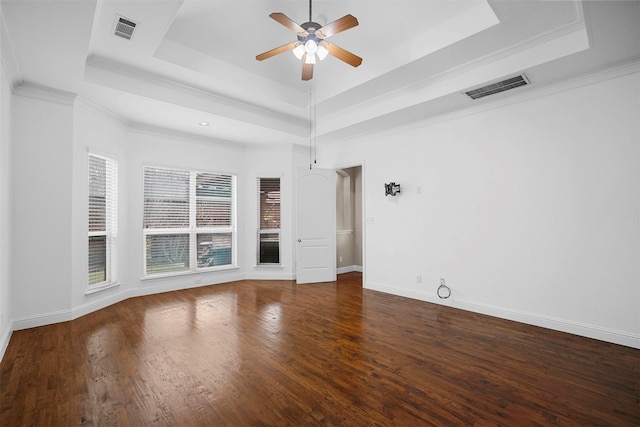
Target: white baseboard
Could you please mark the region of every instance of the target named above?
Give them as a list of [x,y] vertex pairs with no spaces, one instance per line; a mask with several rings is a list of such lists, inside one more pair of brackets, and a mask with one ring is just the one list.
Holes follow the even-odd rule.
[[362,272],[363,270],[362,266],[356,265],[353,265],[349,266],[341,267],[337,268],[337,274],[340,274],[352,272]]
[[127,298],[156,294],[206,286],[237,281],[245,279],[245,274],[234,271],[221,273],[214,275],[198,277],[196,280],[192,276],[176,277],[169,277],[144,281],[143,283],[153,282],[147,286],[141,286],[137,288],[129,289]]
[[100,310],[109,306],[125,300],[131,297],[130,291],[124,290],[120,287],[118,292],[92,299],[92,300],[75,307],[71,311],[71,318],[68,320],[73,320],[96,311]]
[[73,320],[93,312],[133,297],[169,292],[178,290],[236,281],[245,279],[245,275],[239,273],[234,272],[215,276],[205,277],[201,278],[202,284],[195,281],[187,281],[181,277],[174,277],[158,279],[158,282],[151,286],[144,286],[128,289],[123,285],[119,285],[118,292],[106,294],[102,296],[93,295],[90,300],[71,309],[57,311],[18,318],[13,321],[12,331],[25,329]]
[[[386,285],[373,282],[366,282],[364,288],[432,303],[449,306],[465,310],[551,329],[640,349],[640,335],[552,317],[540,315],[467,301],[458,300],[453,297],[449,299],[438,299],[427,293],[406,289],[393,288]],[[16,319],[9,323],[0,336],[0,361],[4,355],[13,331],[25,329],[72,320],[132,297],[155,294],[189,288],[224,283],[246,279],[279,280],[294,280],[293,275],[289,275],[285,278],[275,278],[255,275],[231,274],[211,280],[207,280],[207,284],[202,284],[185,286],[185,283],[170,283],[159,286],[142,287],[126,290],[94,300],[68,310],[62,310],[38,315],[28,316]],[[351,266],[342,271],[338,268],[338,273],[357,271],[359,266]]]
[[13,332],[13,322],[9,322],[5,328],[0,336],[0,362],[1,362],[3,358]]
[[531,313],[467,301],[460,300],[453,298],[441,299],[427,293],[409,289],[397,288],[374,282],[368,282],[364,284],[364,288],[423,301],[447,306],[509,320],[582,336],[634,348],[640,349],[640,334],[610,329],[588,324]]
[[262,271],[258,272],[245,273],[245,279],[252,280],[295,280],[296,276],[295,273],[286,273],[275,271],[272,272],[268,271]]
[[63,322],[72,320],[72,312],[71,308],[66,310],[62,310],[46,313],[16,318],[13,322],[13,331],[20,330]]

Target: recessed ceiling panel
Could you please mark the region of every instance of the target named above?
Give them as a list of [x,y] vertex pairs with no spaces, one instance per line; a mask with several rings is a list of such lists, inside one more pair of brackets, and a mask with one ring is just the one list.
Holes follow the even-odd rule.
[[[301,63],[288,51],[258,62],[255,55],[296,40],[294,33],[268,16],[279,11],[299,23],[310,19],[307,0],[276,1],[266,0],[50,0],[44,1],[2,0],[3,63],[12,83],[72,92],[131,121],[190,132],[231,141],[258,143],[306,143],[311,110],[315,113],[318,136],[345,137],[385,129],[442,112],[492,102],[493,97],[471,102],[462,92],[524,72],[534,84],[521,90],[510,91],[499,98],[532,90],[638,59],[638,2],[613,1],[465,0],[314,0],[311,18],[322,25],[352,13],[360,24],[331,37],[330,41],[364,58],[363,64],[356,69],[331,56],[316,65],[311,82],[301,81]],[[113,35],[117,15],[137,23],[131,41]],[[199,121],[209,121],[209,127],[198,126]],[[83,23],[70,27],[59,22]]]
[[[324,25],[348,14],[354,15],[360,21],[358,26],[331,37],[330,41],[365,59],[359,68],[353,68],[330,56],[315,66],[314,75],[319,100],[325,99],[418,59],[496,24],[498,20],[486,0],[446,1],[423,1],[397,0],[392,2],[338,1],[317,0],[312,4],[312,20]],[[197,0],[185,0],[167,32],[156,56],[171,62],[182,56],[176,52],[176,46],[181,46],[193,56],[195,51],[202,57],[200,61],[191,61],[190,67],[202,73],[212,73],[211,67],[204,66],[213,58],[231,69],[241,70],[304,93],[308,91],[309,83],[301,81],[301,61],[287,51],[265,61],[256,61],[255,55],[296,40],[297,35],[268,17],[271,12],[282,12],[298,24],[309,20],[308,2],[302,1],[227,1],[205,2]],[[169,43],[172,47],[172,57],[166,55]]]

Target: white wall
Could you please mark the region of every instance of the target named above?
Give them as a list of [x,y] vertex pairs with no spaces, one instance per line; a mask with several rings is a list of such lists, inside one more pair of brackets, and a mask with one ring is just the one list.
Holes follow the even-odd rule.
[[71,295],[70,290],[72,275],[71,251],[72,215],[73,97],[64,93],[39,91],[40,100],[33,96],[31,88],[25,88],[26,94],[14,97],[12,107],[13,118],[12,125],[12,280],[12,314],[16,321],[27,321],[44,313],[53,321],[59,320],[58,315],[71,309]]
[[[252,234],[245,231],[245,215],[247,198],[243,194],[249,180],[244,171],[245,154],[242,146],[227,144],[181,133],[174,133],[159,129],[142,127],[129,128],[115,117],[79,99],[75,111],[74,180],[74,253],[73,318],[129,297],[210,284],[243,279],[247,266],[244,254],[246,235]],[[143,280],[143,236],[142,232],[143,190],[143,166],[155,166],[236,174],[238,187],[238,268],[222,271]],[[86,263],[87,255],[86,235],[87,223],[87,154],[89,150],[118,160],[119,172],[119,242],[118,248],[119,286],[87,295]]]
[[[133,130],[128,133],[127,145],[129,196],[127,214],[122,220],[129,224],[131,238],[123,244],[129,248],[127,277],[131,280],[131,286],[139,289],[138,294],[150,293],[242,279],[245,267],[241,258],[243,248],[238,246],[238,269],[224,271],[174,277],[142,280],[143,274],[143,166],[155,166],[232,174],[237,176],[238,200],[237,206],[239,219],[245,207],[245,201],[240,190],[245,187],[244,163],[243,148],[230,144],[218,143],[181,134],[171,134],[153,130]],[[246,231],[241,223],[238,228],[237,242],[243,242]]]
[[[523,102],[410,129],[320,148],[320,166],[329,167],[367,163],[363,181],[365,216],[373,222],[365,225],[365,275],[367,287],[640,347],[639,287],[640,231],[640,130],[638,125],[640,76],[633,74],[534,98],[515,99]],[[67,93],[22,85],[11,98],[6,96],[9,85],[3,70],[0,130],[0,231],[3,237],[0,247],[0,309],[3,332],[13,320],[16,327],[27,327],[70,319],[131,296],[248,278],[292,278],[295,271],[295,178],[298,167],[308,167],[308,154],[304,147],[250,148],[151,129],[128,129],[116,119]],[[233,173],[238,176],[238,270],[142,281],[142,168],[145,164]],[[86,158],[88,149],[117,158],[120,165],[120,287],[86,296]],[[283,264],[280,270],[255,269],[256,176],[278,174],[283,177]],[[454,291],[451,299],[441,302],[434,293],[442,276]],[[399,181],[403,193],[394,198],[384,196],[382,183]]]
[[[291,146],[263,147],[238,145],[154,128],[130,127],[109,113],[81,99],[51,89],[27,86],[19,88],[15,101],[12,145],[3,140],[0,162],[12,148],[13,176],[4,166],[9,160],[0,163],[3,189],[2,197],[11,200],[2,206],[14,206],[10,212],[0,212],[3,229],[14,231],[11,263],[12,278],[3,280],[0,297],[12,294],[11,304],[0,301],[8,318],[14,320],[13,327],[19,329],[72,319],[130,297],[172,290],[244,279],[294,279],[294,170],[300,163],[299,149]],[[146,165],[228,173],[236,175],[238,187],[238,222],[237,267],[229,270],[143,280],[143,236],[142,232],[143,188],[143,169]],[[117,159],[119,168],[119,286],[87,295],[87,157],[90,152]],[[257,176],[280,176],[282,180],[282,266],[276,269],[256,268],[256,180]],[[5,252],[11,246],[2,239]],[[49,242],[54,242],[53,249],[46,249]],[[9,105],[3,101],[3,110]],[[10,270],[3,267],[2,274]]]
[[[364,159],[366,163],[365,190],[366,284],[368,288],[454,306],[629,345],[640,347],[640,124],[640,75],[630,74],[533,98],[515,98],[516,103],[405,130],[319,148],[320,162],[325,167]],[[435,294],[441,277],[452,289],[452,298],[440,301]],[[395,197],[384,197],[383,184],[392,181],[402,184],[402,193]]]
[[[121,220],[127,215],[129,204],[129,186],[127,144],[127,134],[124,123],[112,115],[82,99],[78,99],[74,106],[73,170],[72,231],[72,285],[70,290],[72,302],[72,318],[105,306],[115,300],[123,299],[120,294],[130,288],[131,280],[126,274],[129,261],[129,249],[126,242],[131,232],[128,222]],[[98,293],[87,294],[87,270],[88,248],[87,241],[88,219],[88,153],[106,156],[118,162],[118,213],[120,220],[118,226],[119,235],[118,258],[120,287],[104,290]]]
[[12,330],[11,291],[11,192],[11,101],[12,97],[10,83],[4,68],[4,58],[0,71],[0,356],[3,354]]
[[[294,223],[293,219],[295,194],[293,190],[293,184],[295,170],[292,166],[294,161],[293,149],[291,145],[261,147],[257,146],[248,147],[245,152],[245,186],[243,191],[245,196],[243,216],[246,232],[243,244],[243,264],[246,268],[246,278],[291,280],[295,279],[293,246],[294,230]],[[258,177],[281,177],[281,207],[280,266],[257,266],[257,224],[258,220],[257,181]]]

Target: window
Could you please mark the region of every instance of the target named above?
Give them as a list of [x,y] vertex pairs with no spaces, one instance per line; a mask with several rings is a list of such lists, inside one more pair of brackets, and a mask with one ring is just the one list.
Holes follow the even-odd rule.
[[212,173],[144,167],[144,204],[143,227],[145,254],[145,275],[173,274],[235,265],[236,215],[236,207],[235,176]]
[[88,159],[89,179],[88,214],[88,287],[93,287],[116,282],[117,240],[117,183],[118,167],[116,161],[108,158],[90,154]]
[[258,190],[258,237],[257,241],[258,251],[258,264],[280,264],[280,220],[281,216],[280,189],[280,178],[258,178],[257,182]]

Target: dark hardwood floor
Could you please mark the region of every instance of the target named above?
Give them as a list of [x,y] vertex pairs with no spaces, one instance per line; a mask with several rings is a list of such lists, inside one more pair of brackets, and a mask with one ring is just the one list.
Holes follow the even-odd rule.
[[363,289],[359,273],[341,275],[338,282],[297,286],[291,282],[244,281],[130,299],[74,321],[14,332],[0,368],[0,425],[5,426],[144,426],[148,425],[201,426],[326,425],[330,426],[511,425],[640,426],[640,351],[634,349]]

